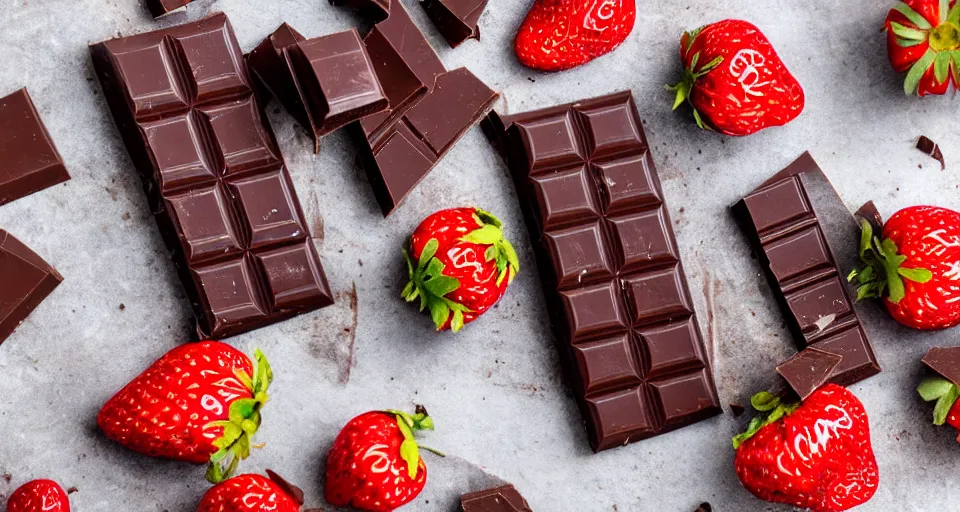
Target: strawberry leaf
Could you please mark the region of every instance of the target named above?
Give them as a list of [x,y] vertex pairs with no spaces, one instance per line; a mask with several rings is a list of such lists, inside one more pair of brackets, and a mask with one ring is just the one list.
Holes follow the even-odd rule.
[[502,230],[496,226],[488,224],[472,231],[461,238],[462,241],[484,245],[493,245],[500,241],[503,237]]
[[478,224],[482,225],[485,224],[489,224],[493,225],[498,228],[502,228],[502,222],[495,216],[490,212],[477,208],[475,211],[475,217],[479,220]]
[[960,24],[960,2],[957,2],[950,10],[947,17],[947,21],[956,24]]
[[930,47],[921,58],[912,66],[908,72],[904,82],[904,92],[909,96],[916,94],[918,90],[919,83],[925,73],[933,63],[938,53]]
[[701,68],[695,72],[696,79],[705,75],[720,65],[724,60],[722,56],[717,56]]
[[433,259],[434,256],[439,247],[439,243],[437,239],[431,238],[425,245],[419,259],[417,268],[422,271]]
[[455,333],[462,329],[464,325],[464,317],[462,311],[458,310],[453,311],[453,316],[451,320],[451,330]]
[[899,2],[893,9],[901,13],[908,19],[918,28],[922,30],[927,30],[933,28],[930,22],[919,13],[906,4],[907,3]]
[[960,388],[954,385],[950,389],[947,393],[939,397],[934,408],[934,425],[944,425],[950,410],[960,395]]
[[498,256],[498,252],[496,246],[490,246],[485,250],[484,254],[484,258],[486,262],[493,261]]
[[766,391],[761,391],[752,396],[750,401],[752,407],[758,411],[770,411],[777,407],[781,401],[778,396]]
[[919,30],[914,28],[908,27],[896,22],[891,22],[890,27],[893,32],[900,40],[909,41],[922,42],[926,40],[928,36],[927,31]]
[[781,403],[780,397],[771,393],[765,391],[761,391],[751,397],[751,405],[759,412],[749,423],[746,431],[733,437],[732,441],[734,449],[738,449],[749,439],[763,428],[768,425],[778,421],[795,411],[800,405],[800,403],[788,404]]
[[931,401],[936,400],[948,393],[956,385],[947,379],[938,376],[924,379],[917,388],[917,391],[924,401]]
[[939,20],[942,22],[948,19],[950,9],[949,6],[951,0],[939,0]]
[[951,60],[951,52],[943,51],[938,53],[934,63],[934,67],[935,77],[938,83],[943,83],[948,80]]
[[932,272],[926,269],[920,268],[905,268],[901,267],[897,269],[899,275],[911,281],[919,283],[925,283],[932,279]]
[[444,275],[439,275],[424,282],[426,288],[433,296],[442,297],[449,293],[454,291],[459,288],[460,284],[456,278]]
[[437,330],[442,329],[450,314],[450,309],[445,301],[436,299],[428,300],[428,306],[430,310],[431,316]]
[[519,259],[513,245],[505,237],[500,244],[500,253],[505,256],[511,269],[510,280],[512,283],[513,278],[519,273],[520,267]]

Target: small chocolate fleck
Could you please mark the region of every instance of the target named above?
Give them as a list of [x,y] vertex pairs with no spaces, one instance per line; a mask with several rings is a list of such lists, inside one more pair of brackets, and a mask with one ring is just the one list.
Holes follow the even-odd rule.
[[66,489],[66,492],[68,495],[71,494],[78,492],[78,488],[76,487],[68,487],[70,488]]
[[745,406],[739,403],[732,402],[728,403],[734,417],[738,417],[742,415],[745,411]]
[[712,512],[713,510],[711,505],[707,502],[702,502],[698,507],[695,512]]
[[927,154],[936,160],[941,164],[941,170],[945,170],[945,161],[939,145],[927,137],[922,135],[919,139],[916,145],[917,149]]
[[121,303],[119,306],[119,310],[122,311],[124,311],[126,308],[125,304]]

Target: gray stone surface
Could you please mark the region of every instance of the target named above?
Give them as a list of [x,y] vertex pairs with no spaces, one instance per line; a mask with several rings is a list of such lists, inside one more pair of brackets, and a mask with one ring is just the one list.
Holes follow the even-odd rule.
[[[353,166],[355,150],[342,132],[324,138],[320,155],[314,157],[308,136],[274,105],[269,110],[337,300],[336,306],[231,340],[248,353],[260,346],[272,360],[277,378],[259,440],[267,444],[242,467],[249,472],[272,468],[304,487],[311,505],[322,504],[321,470],[324,453],[344,421],[367,409],[427,404],[439,428],[425,437],[428,444],[457,457],[442,461],[428,455],[429,484],[410,511],[450,511],[458,494],[503,480],[515,482],[537,511],[689,511],[706,499],[719,511],[783,510],[758,501],[741,488],[733,472],[730,439],[747,421],[728,414],[659,438],[594,455],[589,451],[575,404],[562,382],[530,250],[506,170],[477,129],[470,131],[390,219],[382,219],[364,175]],[[630,88],[636,96],[663,183],[704,333],[713,333],[716,376],[722,402],[741,401],[773,381],[773,366],[795,350],[768,288],[726,208],[762,180],[810,148],[851,209],[872,198],[886,214],[918,202],[960,208],[960,124],[951,98],[903,98],[899,79],[888,66],[881,26],[889,2],[695,1],[642,0],[634,33],[616,53],[566,73],[546,75],[521,68],[512,56],[511,41],[530,0],[496,0],[481,19],[483,39],[450,51],[412,0],[403,0],[449,67],[466,65],[506,97],[497,108],[520,111]],[[187,338],[187,305],[92,71],[87,43],[182,22],[218,9],[228,13],[245,51],[285,20],[310,37],[355,26],[360,19],[321,0],[197,0],[182,14],[154,23],[138,0],[0,0],[0,93],[27,85],[73,177],[72,181],[0,208],[0,223],[55,265],[67,279],[0,349],[0,472],[13,475],[10,483],[0,478],[0,498],[30,478],[50,477],[79,490],[71,496],[76,511],[190,511],[206,488],[200,468],[139,457],[104,439],[95,428],[95,412],[110,395],[153,360]],[[950,510],[960,499],[956,433],[930,425],[931,410],[913,391],[921,376],[920,357],[933,344],[955,344],[956,331],[932,334],[907,331],[869,305],[862,308],[885,372],[852,388],[868,409],[881,475],[880,490],[864,510]],[[682,30],[727,17],[747,18],[762,28],[806,89],[807,109],[793,124],[739,140],[697,130],[690,121],[672,112],[663,85],[678,78],[677,39]],[[404,271],[398,247],[420,219],[436,209],[472,203],[498,213],[508,224],[524,268],[500,306],[457,336],[432,333],[429,319],[398,298]],[[920,133],[939,141],[947,158],[947,171],[912,147]]]

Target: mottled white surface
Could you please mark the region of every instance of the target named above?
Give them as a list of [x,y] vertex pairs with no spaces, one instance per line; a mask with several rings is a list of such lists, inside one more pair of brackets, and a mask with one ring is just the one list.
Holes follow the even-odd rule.
[[[353,165],[355,150],[343,132],[324,138],[320,155],[314,157],[309,139],[273,103],[270,114],[338,303],[333,307],[231,340],[247,353],[261,346],[278,374],[259,439],[268,444],[242,467],[249,472],[271,467],[306,489],[309,505],[322,505],[321,460],[341,424],[367,409],[427,405],[439,428],[425,437],[426,443],[459,458],[440,461],[428,454],[428,490],[408,510],[451,511],[457,495],[503,479],[516,483],[536,511],[691,511],[705,499],[721,511],[784,510],[757,501],[740,486],[732,470],[731,436],[747,423],[728,414],[659,438],[594,455],[589,451],[575,404],[562,382],[530,248],[506,170],[478,130],[471,130],[389,219],[383,220],[364,175]],[[795,350],[773,298],[726,207],[808,148],[813,152],[851,209],[872,198],[886,215],[915,202],[960,208],[960,124],[954,99],[905,99],[898,76],[889,68],[881,26],[889,2],[754,0],[643,0],[634,32],[618,51],[579,69],[547,76],[518,66],[509,44],[531,0],[494,0],[481,19],[483,38],[450,51],[412,0],[403,0],[450,68],[464,64],[505,96],[498,108],[516,112],[630,88],[636,96],[664,186],[703,331],[713,310],[717,382],[722,402],[740,401],[773,382],[772,367]],[[0,94],[27,85],[74,180],[0,208],[0,224],[54,264],[67,279],[0,349],[0,472],[13,475],[10,483],[0,477],[0,499],[29,478],[50,477],[79,490],[70,497],[76,511],[190,511],[206,488],[200,468],[139,457],[104,439],[95,428],[95,413],[108,396],[160,355],[186,339],[189,321],[187,304],[92,71],[87,43],[182,22],[218,9],[228,13],[244,50],[249,50],[284,20],[311,37],[354,26],[362,20],[321,0],[198,0],[183,14],[155,23],[139,0],[0,0]],[[931,410],[913,391],[922,373],[918,361],[929,345],[952,342],[957,331],[932,335],[906,331],[868,305],[863,309],[885,372],[852,388],[868,408],[881,476],[880,490],[863,511],[951,510],[960,499],[960,451],[950,430],[931,426]],[[682,30],[727,17],[747,18],[763,29],[807,91],[807,110],[791,125],[739,140],[697,130],[689,120],[670,111],[671,98],[662,85],[678,79],[677,39]],[[405,270],[398,247],[420,219],[437,208],[476,204],[501,215],[525,268],[499,306],[457,336],[433,334],[429,319],[398,298]],[[921,133],[939,141],[947,158],[947,171],[912,147]],[[349,356],[354,317],[349,296],[356,286],[355,354]]]

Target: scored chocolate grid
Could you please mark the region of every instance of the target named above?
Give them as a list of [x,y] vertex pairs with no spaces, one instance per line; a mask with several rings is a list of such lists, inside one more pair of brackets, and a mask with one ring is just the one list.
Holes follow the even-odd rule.
[[[642,389],[640,418],[624,432],[610,434],[626,434],[625,442],[660,432],[668,420],[664,405],[645,381],[656,379],[661,382],[699,372],[704,386],[713,388],[704,372],[706,365],[688,294],[682,282],[682,271],[658,186],[652,172],[652,161],[628,94],[622,104],[582,104],[569,109],[558,108],[548,116],[536,117],[537,112],[514,122],[527,130],[531,148],[529,185],[542,212],[539,218],[547,243],[554,242],[557,236],[579,230],[599,236],[597,265],[591,270],[585,269],[572,281],[562,262],[553,261],[559,292],[567,301],[573,291],[585,295],[613,296],[616,303],[616,318],[592,332],[577,333],[576,319],[570,319],[572,308],[567,307],[567,320],[572,320],[570,344],[579,357],[587,357],[582,348],[587,346],[607,352],[607,361],[619,355],[628,359],[626,375],[593,389],[588,389],[590,375],[583,375],[582,396],[596,409],[597,429],[603,429],[604,401],[620,402],[631,393]],[[653,373],[664,368],[651,368],[641,344],[651,343],[640,332],[652,339],[656,332],[648,327],[682,321],[678,328],[687,329],[695,359],[658,374]],[[663,238],[660,253],[647,262],[625,261],[630,242],[619,236],[619,223],[645,217],[654,219]],[[626,305],[633,303],[628,284],[632,281],[660,280],[670,279],[677,294],[674,306],[643,314],[626,312]],[[645,180],[646,193],[623,200],[606,191],[611,188],[609,170],[632,164],[642,166],[642,172],[632,174]],[[560,188],[583,187],[583,202],[571,211],[551,212],[550,182],[558,181]],[[602,117],[610,115],[625,115],[634,132],[634,140],[605,145]],[[544,131],[555,142],[559,131],[574,134],[566,150],[554,151],[538,159],[535,128]],[[630,353],[611,353],[608,347],[616,345]]]

